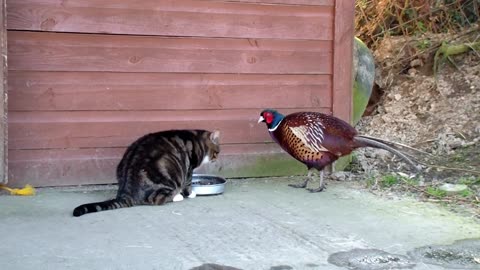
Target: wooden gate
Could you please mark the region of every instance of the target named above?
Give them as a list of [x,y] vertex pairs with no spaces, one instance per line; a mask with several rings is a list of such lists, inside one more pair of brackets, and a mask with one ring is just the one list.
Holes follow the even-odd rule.
[[354,2],[350,0],[245,0],[241,1],[149,0],[84,0],[80,1],[58,0],[7,0],[8,35],[9,141],[10,181],[16,185],[31,183],[38,186],[114,183],[114,169],[126,146],[138,137],[148,132],[176,128],[220,129],[222,133],[222,160],[206,170],[233,177],[297,174],[303,167],[285,155],[269,138],[265,126],[255,124],[262,108],[276,108],[285,113],[303,110],[330,112],[346,120],[350,119],[351,103],[351,80]]

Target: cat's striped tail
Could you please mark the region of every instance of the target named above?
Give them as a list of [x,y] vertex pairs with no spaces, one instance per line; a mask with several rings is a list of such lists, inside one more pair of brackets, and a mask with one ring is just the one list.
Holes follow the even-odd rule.
[[116,198],[117,199],[108,200],[103,202],[99,202],[86,204],[81,205],[75,208],[73,212],[73,216],[77,217],[89,213],[97,212],[122,208],[130,207],[134,205],[133,201],[128,199]]

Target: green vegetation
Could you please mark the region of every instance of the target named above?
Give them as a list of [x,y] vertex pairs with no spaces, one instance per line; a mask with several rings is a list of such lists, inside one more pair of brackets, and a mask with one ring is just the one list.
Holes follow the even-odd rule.
[[385,190],[387,189],[399,192],[399,194],[408,194],[418,196],[418,197],[428,201],[438,202],[445,205],[456,204],[480,205],[480,201],[477,194],[480,194],[480,177],[465,177],[458,179],[457,183],[467,185],[469,188],[456,194],[450,194],[439,188],[438,183],[436,184],[429,182],[425,183],[423,177],[417,178],[408,178],[395,173],[391,173],[378,177],[371,176],[366,179],[366,187],[371,190],[378,188]]
[[472,177],[468,178],[462,177],[464,178],[460,178],[459,182],[460,184],[464,184],[468,186],[480,185],[480,177]]
[[367,178],[366,182],[367,188],[371,188],[375,186],[376,182],[376,181],[375,177],[371,176],[372,177]]
[[473,192],[471,189],[467,189],[463,191],[462,191],[459,195],[463,197],[470,197],[475,194]]
[[421,181],[417,178],[403,178],[403,180],[407,185],[412,186],[417,186],[419,185],[419,181]]
[[462,162],[466,161],[466,156],[461,153],[457,153],[453,156],[452,160],[456,162]]
[[434,197],[441,198],[445,197],[447,194],[447,192],[438,188],[434,187],[427,187],[426,192],[429,195]]
[[476,51],[480,51],[480,42],[473,42],[458,44],[450,44],[443,42],[440,47],[436,52],[434,58],[434,64],[433,68],[435,75],[438,71],[440,64],[446,60],[447,60],[455,66],[454,61],[450,58],[451,56],[465,53],[470,50]]
[[425,50],[431,47],[432,45],[431,41],[428,39],[422,39],[417,42],[416,47],[421,50]]
[[381,178],[381,181],[379,181],[379,185],[384,188],[388,187],[392,187],[394,185],[398,184],[400,181],[399,177],[395,176],[397,175],[390,174],[388,175],[386,175]]
[[[417,178],[410,178],[398,175],[399,174],[390,174],[382,176],[382,177],[379,182],[380,187],[384,188],[388,188],[397,185],[406,185],[412,187],[418,186],[419,184],[419,179]],[[375,181],[375,179],[372,180]]]

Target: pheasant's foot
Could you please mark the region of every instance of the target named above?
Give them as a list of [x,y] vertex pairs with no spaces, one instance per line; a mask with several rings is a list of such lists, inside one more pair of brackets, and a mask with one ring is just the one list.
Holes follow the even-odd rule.
[[323,177],[324,174],[323,169],[320,174],[320,176],[319,187],[315,189],[306,189],[313,193],[316,192],[320,192],[324,190],[325,188],[326,190],[326,185],[324,184]]
[[306,189],[312,193],[321,192],[326,189],[326,186],[320,186],[320,187],[313,189],[315,188],[312,188]]

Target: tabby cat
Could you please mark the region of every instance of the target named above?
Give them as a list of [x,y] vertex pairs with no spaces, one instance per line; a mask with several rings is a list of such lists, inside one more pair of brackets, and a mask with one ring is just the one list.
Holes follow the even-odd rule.
[[191,183],[193,170],[202,164],[216,159],[220,151],[219,142],[219,131],[212,132],[204,130],[169,130],[146,135],[140,138],[128,147],[117,168],[118,191],[115,199],[100,202],[81,205],[74,209],[73,215],[77,217],[89,213],[134,206],[135,205],[161,205],[173,201],[181,201],[185,197],[193,198],[197,195],[192,191]]

